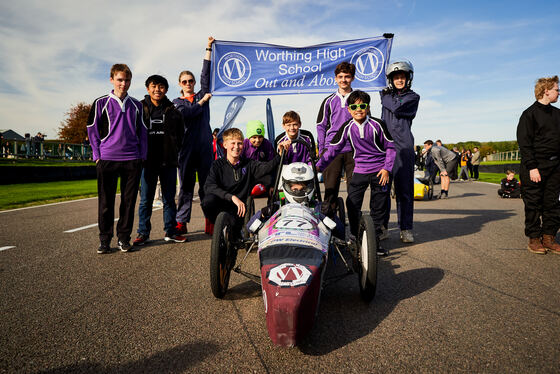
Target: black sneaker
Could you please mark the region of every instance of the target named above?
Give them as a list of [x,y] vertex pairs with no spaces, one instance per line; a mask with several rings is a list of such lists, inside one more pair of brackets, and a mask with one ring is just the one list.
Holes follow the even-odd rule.
[[109,244],[103,243],[101,243],[97,250],[97,253],[100,254],[105,254],[110,253],[111,250]]
[[129,241],[130,240],[119,240],[118,242],[118,246],[122,252],[127,252],[131,251],[132,247],[132,246]]
[[187,237],[176,234],[170,235],[165,234],[167,235],[164,238],[165,241],[172,241],[178,243],[183,243],[187,241]]
[[147,235],[142,234],[138,234],[137,238],[133,241],[133,246],[139,246],[143,245],[149,241],[149,236]]

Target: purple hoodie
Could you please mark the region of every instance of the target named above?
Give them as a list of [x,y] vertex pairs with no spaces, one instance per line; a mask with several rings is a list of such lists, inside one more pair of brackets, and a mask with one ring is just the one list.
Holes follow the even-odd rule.
[[396,153],[393,142],[388,132],[385,124],[382,120],[368,117],[361,125],[352,119],[346,122],[336,134],[327,150],[321,157],[317,164],[318,170],[324,170],[333,159],[349,144],[353,150],[353,157],[355,161],[354,173],[363,174],[375,173],[383,169],[391,172],[393,167]]
[[141,159],[145,160],[147,156],[147,129],[143,121],[142,103],[128,95],[122,101],[112,93],[96,99],[92,105],[87,124],[87,130],[93,154],[93,160],[129,161],[130,160]]
[[259,147],[255,148],[251,143],[248,138],[243,140],[243,151],[241,157],[258,161],[269,161],[273,159],[275,155],[274,149],[271,142],[267,139],[263,139],[263,141]]
[[[350,95],[343,96],[337,91],[324,99],[319,112],[317,120],[317,141],[319,154],[321,154],[331,141],[343,124],[352,118],[348,110],[347,99]],[[339,153],[344,153],[352,151],[350,145],[348,145]]]

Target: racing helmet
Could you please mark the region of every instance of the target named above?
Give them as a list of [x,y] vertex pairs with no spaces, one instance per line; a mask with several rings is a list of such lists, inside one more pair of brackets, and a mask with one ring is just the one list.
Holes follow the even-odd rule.
[[284,166],[282,172],[282,186],[287,200],[291,203],[309,203],[313,195],[315,186],[314,185],[314,174],[312,168],[304,162],[296,162]]
[[386,74],[388,87],[393,90],[395,89],[391,76],[393,73],[401,71],[405,73],[407,77],[406,84],[406,88],[411,88],[414,72],[413,64],[409,61],[404,60],[402,61],[397,61],[393,62],[387,67]]

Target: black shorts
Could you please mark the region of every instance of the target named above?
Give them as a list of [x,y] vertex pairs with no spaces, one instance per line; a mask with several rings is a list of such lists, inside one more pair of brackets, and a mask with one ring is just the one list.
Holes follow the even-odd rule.
[[457,170],[459,159],[460,158],[456,157],[455,158],[447,163],[445,163],[445,168],[449,177],[453,180],[457,179]]

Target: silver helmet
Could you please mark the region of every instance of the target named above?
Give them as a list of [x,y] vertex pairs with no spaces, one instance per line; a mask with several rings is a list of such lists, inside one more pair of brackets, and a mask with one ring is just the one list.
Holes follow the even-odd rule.
[[410,89],[412,82],[414,74],[414,69],[412,63],[409,61],[404,60],[402,61],[397,61],[393,62],[388,66],[386,71],[387,83],[389,88],[395,90],[391,76],[393,73],[401,71],[405,73],[407,77],[406,87]]
[[293,203],[306,204],[310,202],[313,196],[315,186],[314,185],[314,174],[312,168],[304,162],[296,162],[284,166],[282,172],[282,185],[287,201]]

